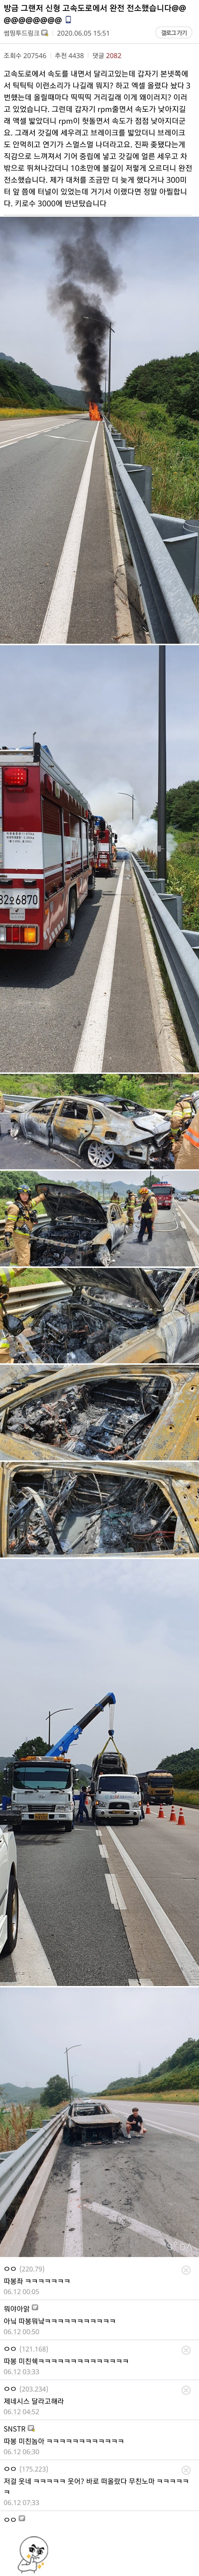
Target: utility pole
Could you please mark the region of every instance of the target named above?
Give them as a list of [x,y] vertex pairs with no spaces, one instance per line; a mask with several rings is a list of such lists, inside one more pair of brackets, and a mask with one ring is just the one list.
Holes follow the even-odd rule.
[[107,413],[109,424],[110,422],[110,390],[111,368],[111,333],[114,327],[110,321],[109,332],[109,362],[108,385],[108,413]]
[[105,406],[104,404],[105,415],[106,417],[106,374],[105,376]]
[[[57,1714],[64,1714],[72,1712],[72,1704],[66,1704],[66,1708],[57,1709],[49,1711],[48,1723],[49,1725],[48,1744],[48,1748],[50,1751],[51,1743],[51,1735],[50,1731],[51,1727],[51,1717],[53,1717]],[[47,1722],[47,1720],[44,1721]]]
[[157,878],[162,880],[166,887],[167,866],[166,861],[166,656],[165,645],[160,645],[159,650],[159,710],[158,733],[158,819],[157,842]]

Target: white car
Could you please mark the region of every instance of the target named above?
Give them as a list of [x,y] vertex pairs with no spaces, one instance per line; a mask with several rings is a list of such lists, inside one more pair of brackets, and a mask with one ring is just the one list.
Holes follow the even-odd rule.
[[17,1878],[17,1851],[14,1833],[6,1827],[0,1826],[0,1954],[6,1945],[10,1953],[16,1948],[18,1929],[19,1901]]

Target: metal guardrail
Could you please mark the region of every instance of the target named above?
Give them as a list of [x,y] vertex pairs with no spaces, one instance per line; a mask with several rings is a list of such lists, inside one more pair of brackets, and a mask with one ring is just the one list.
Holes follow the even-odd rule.
[[62,2112],[53,2119],[45,2122],[42,2128],[29,2131],[26,2140],[22,2142],[19,2148],[10,2152],[0,2152],[0,2233],[2,2223],[8,2209],[25,2187],[28,2177],[43,2160],[51,2143],[62,2127],[68,2105],[64,2104]]
[[[104,432],[122,518],[145,612],[149,631],[152,642],[177,642],[183,644],[199,644],[199,615],[180,575],[157,528],[154,518],[136,489],[132,477],[123,463],[121,450],[117,448],[112,432],[104,419]],[[186,533],[183,544],[186,549]]]
[[133,868],[140,887],[168,975],[197,1066],[199,1067],[199,959],[196,952],[190,945],[185,933],[177,927],[168,908],[156,892],[145,870],[133,855]]

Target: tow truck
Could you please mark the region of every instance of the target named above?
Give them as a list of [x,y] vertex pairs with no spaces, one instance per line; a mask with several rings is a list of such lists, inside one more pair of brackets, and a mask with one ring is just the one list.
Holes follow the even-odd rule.
[[33,746],[14,752],[4,747],[0,752],[0,942],[2,950],[17,943],[23,951],[33,947],[46,956],[51,946],[62,933],[66,938],[74,939],[78,911],[86,897],[94,894],[95,872],[94,826],[90,805],[85,796],[55,762],[47,745],[42,745],[33,733]]

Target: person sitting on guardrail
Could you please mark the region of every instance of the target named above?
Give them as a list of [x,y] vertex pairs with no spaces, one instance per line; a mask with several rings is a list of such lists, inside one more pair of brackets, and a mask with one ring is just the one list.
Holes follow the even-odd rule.
[[157,1211],[157,1201],[153,1193],[146,1187],[141,1192],[140,1225],[138,1235],[138,1240],[142,1241],[145,1233],[147,1232],[148,1240],[152,1241],[153,1228]]

